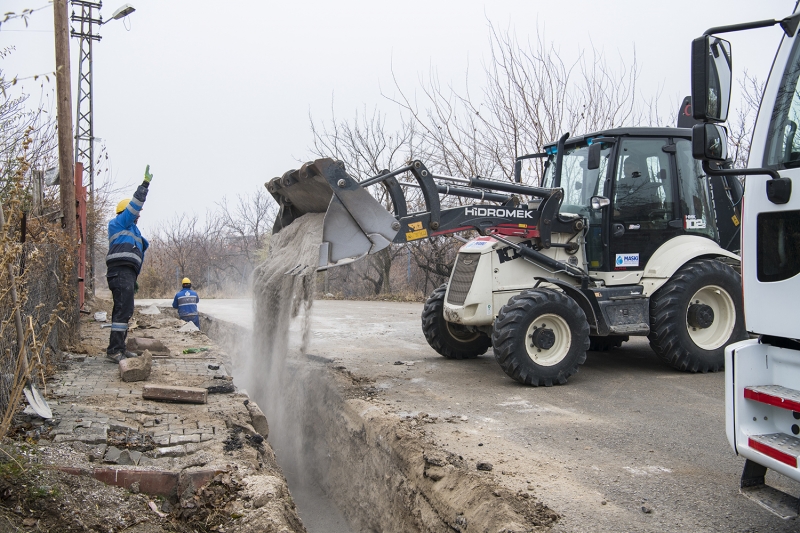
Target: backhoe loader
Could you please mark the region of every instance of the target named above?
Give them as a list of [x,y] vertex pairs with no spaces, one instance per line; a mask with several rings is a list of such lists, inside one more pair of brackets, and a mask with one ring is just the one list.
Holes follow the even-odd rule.
[[[618,128],[572,137],[567,134],[538,153],[517,157],[513,181],[435,175],[419,160],[359,182],[348,173],[343,162],[320,158],[265,184],[281,208],[273,231],[279,231],[307,212],[325,212],[318,269],[345,264],[397,243],[469,231],[478,234],[459,249],[449,281],[431,294],[422,311],[422,328],[429,345],[446,359],[476,358],[492,347],[495,359],[508,376],[531,387],[564,384],[585,360],[587,350],[616,348],[632,336],[647,336],[656,355],[675,368],[691,372],[715,372],[723,367],[725,345],[745,338],[737,251],[742,187],[736,177],[707,175],[693,157],[690,128]],[[522,167],[541,164],[542,178],[539,187],[522,183]],[[407,202],[409,187],[419,188],[426,210],[410,212]],[[366,190],[373,185],[383,185],[392,205],[390,212]],[[448,195],[476,201],[472,204],[446,208],[440,199]]]

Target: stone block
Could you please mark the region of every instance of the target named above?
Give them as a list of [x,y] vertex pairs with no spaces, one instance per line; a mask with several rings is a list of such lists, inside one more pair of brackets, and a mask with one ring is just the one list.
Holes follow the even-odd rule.
[[160,340],[156,339],[141,337],[130,337],[127,339],[126,346],[127,350],[142,355],[146,349],[154,356],[170,356],[171,354],[170,350]]
[[268,439],[269,431],[269,425],[266,417],[257,404],[252,401],[247,401],[246,407],[250,415],[252,427],[263,437]]
[[207,403],[208,390],[204,388],[157,385],[144,385],[142,395],[143,399],[162,401],[203,404]]
[[152,366],[152,357],[149,350],[145,350],[139,357],[123,359],[119,364],[119,368],[121,379],[125,382],[143,381],[148,379],[150,375]]

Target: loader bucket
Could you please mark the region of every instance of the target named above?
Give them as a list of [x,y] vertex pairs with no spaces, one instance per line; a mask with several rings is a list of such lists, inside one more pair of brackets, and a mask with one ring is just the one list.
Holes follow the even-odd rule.
[[299,170],[292,170],[264,184],[281,208],[272,232],[276,233],[306,213],[325,213],[318,269],[322,270],[351,262],[381,250],[391,243],[400,226],[395,217],[390,213],[354,179],[346,171],[344,163],[328,158],[324,158],[303,164]]

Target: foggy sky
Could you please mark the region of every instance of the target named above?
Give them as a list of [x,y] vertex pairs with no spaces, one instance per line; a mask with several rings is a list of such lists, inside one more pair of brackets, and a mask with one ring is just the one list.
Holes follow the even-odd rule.
[[[99,29],[103,39],[94,46],[94,134],[106,144],[115,183],[127,186],[123,197],[132,194],[148,162],[155,177],[140,224],[145,234],[180,211],[202,215],[222,197],[255,192],[263,183],[311,158],[310,114],[318,122],[329,120],[334,110],[339,121],[376,108],[394,117],[398,108],[383,95],[397,94],[393,75],[409,95],[420,87],[420,80],[435,71],[443,85],[463,88],[468,70],[473,93],[481,87],[484,62],[489,58],[489,24],[514,31],[521,44],[536,39],[537,27],[570,64],[582,49],[602,50],[609,64],[633,63],[634,49],[641,72],[638,100],[647,100],[659,95],[662,109],[671,109],[689,92],[689,49],[691,40],[713,26],[789,16],[796,0],[653,1],[586,1],[495,0],[368,2],[355,0],[282,2],[127,0],[137,9],[126,21],[111,21]],[[52,7],[33,13],[28,28],[19,20],[0,26],[0,48],[15,46],[15,51],[0,64],[7,78],[30,76],[54,71]],[[782,33],[772,28],[725,35],[733,44],[735,75],[740,78],[745,70],[764,81]],[[51,102],[54,84],[28,80],[19,84],[30,94],[32,103]],[[46,6],[46,0],[0,0],[3,12]],[[77,39],[71,39],[73,100],[77,91]],[[101,11],[106,20],[123,2],[105,2]],[[732,110],[740,103],[734,96]]]

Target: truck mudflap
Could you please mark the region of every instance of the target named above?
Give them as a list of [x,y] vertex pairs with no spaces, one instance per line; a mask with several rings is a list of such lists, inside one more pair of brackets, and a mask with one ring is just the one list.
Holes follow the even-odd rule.
[[299,170],[291,170],[267,183],[266,187],[281,207],[272,232],[278,232],[298,218],[309,213],[325,213],[318,269],[322,270],[355,261],[368,254],[373,254],[387,247],[393,240],[400,226],[395,217],[390,213],[346,172],[344,163],[328,158],[324,158],[303,164]]

